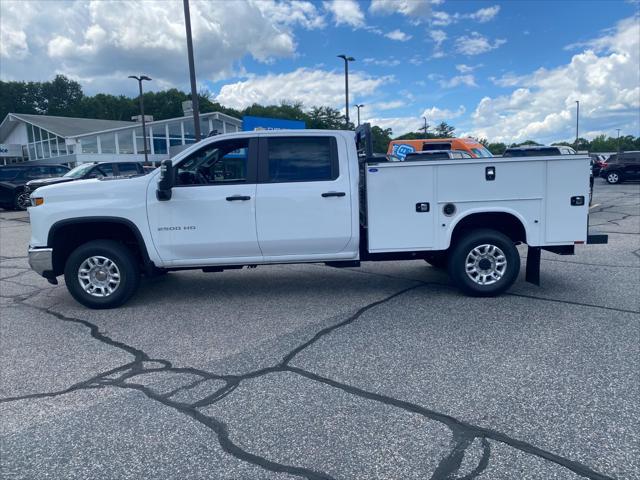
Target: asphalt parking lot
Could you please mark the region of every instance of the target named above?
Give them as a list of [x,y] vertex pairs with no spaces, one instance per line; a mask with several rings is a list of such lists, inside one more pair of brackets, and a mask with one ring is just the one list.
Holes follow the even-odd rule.
[[182,272],[143,282],[138,294],[123,309],[91,312],[73,301],[63,286],[53,287],[28,269],[26,255],[30,227],[25,213],[0,211],[0,373],[0,462],[3,478],[56,479],[170,479],[569,479],[640,478],[640,184],[609,185],[597,178],[590,220],[592,228],[609,234],[609,245],[581,246],[572,258],[543,253],[541,288],[519,280],[507,295],[492,299],[466,298],[450,287],[444,274],[420,261],[365,264],[360,269],[337,269],[319,265],[266,267],[220,273]]

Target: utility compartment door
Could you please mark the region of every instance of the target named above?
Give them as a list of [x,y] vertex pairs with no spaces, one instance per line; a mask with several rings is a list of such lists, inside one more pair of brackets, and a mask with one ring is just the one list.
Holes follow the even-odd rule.
[[[437,206],[435,200],[435,167],[428,165],[413,165],[406,163],[366,165],[368,229],[368,250],[373,253],[378,252],[428,250],[434,246],[434,232]],[[427,203],[429,211],[424,211]]]
[[[545,239],[547,244],[568,243],[572,244],[577,241],[586,241],[588,227],[589,197],[589,173],[590,163],[588,157],[577,159],[569,159],[565,160],[555,159],[547,161],[547,191],[546,204]],[[584,198],[584,205],[571,205],[571,198],[580,196]]]

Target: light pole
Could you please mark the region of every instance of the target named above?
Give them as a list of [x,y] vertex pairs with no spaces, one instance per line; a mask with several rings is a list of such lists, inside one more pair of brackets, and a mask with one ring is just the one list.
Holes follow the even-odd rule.
[[576,116],[576,138],[575,142],[576,152],[578,148],[579,130],[579,101],[575,101],[577,107]]
[[357,109],[357,125],[360,126],[360,109],[366,105],[362,104],[356,104],[354,105]]
[[196,82],[192,40],[190,16],[189,4],[189,0],[183,0],[187,44],[189,68],[192,100],[192,105],[194,124],[195,141],[197,142],[201,140],[201,135],[199,117],[199,102],[196,87]]
[[139,84],[139,94],[140,114],[142,119],[143,141],[144,159],[145,163],[148,163],[147,145],[146,126],[143,97],[142,85],[142,81],[149,81],[153,80],[149,77],[144,75],[138,76],[131,75],[127,78],[131,78],[137,80]]
[[620,135],[620,130],[622,129],[616,129],[617,131],[617,153],[620,154],[620,141],[619,143]]
[[348,63],[356,60],[354,59],[356,58],[342,54],[337,57],[344,59],[345,75],[345,100],[346,114],[345,116],[347,127],[349,126],[349,104],[348,81]]

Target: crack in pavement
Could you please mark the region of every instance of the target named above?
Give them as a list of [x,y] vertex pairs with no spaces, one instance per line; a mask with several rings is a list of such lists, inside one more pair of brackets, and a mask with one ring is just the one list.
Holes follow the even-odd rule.
[[[414,281],[414,285],[362,307],[344,320],[320,330],[310,339],[290,351],[277,365],[253,371],[240,375],[221,375],[190,367],[174,367],[169,360],[151,358],[142,350],[116,340],[102,333],[97,325],[85,320],[67,316],[48,308],[22,303],[25,306],[53,316],[61,321],[73,323],[89,329],[91,337],[103,343],[126,352],[133,356],[134,360],[96,375],[60,391],[25,395],[0,399],[1,403],[64,395],[80,390],[111,387],[134,390],[191,418],[214,432],[223,451],[242,461],[250,463],[269,471],[299,476],[312,480],[329,480],[333,478],[329,474],[298,466],[279,463],[245,450],[231,440],[227,426],[223,421],[202,413],[197,409],[215,403],[233,392],[244,380],[261,377],[273,373],[292,373],[337,389],[360,398],[384,404],[439,422],[451,430],[455,444],[449,454],[440,461],[431,479],[451,479],[458,473],[465,454],[476,438],[482,441],[483,453],[477,465],[471,473],[461,478],[470,480],[478,477],[489,465],[491,452],[488,440],[499,442],[525,453],[554,463],[584,477],[594,480],[611,480],[612,478],[597,472],[584,465],[494,430],[474,425],[412,403],[336,381],[291,365],[291,361],[301,352],[336,330],[354,322],[366,312],[413,290],[430,284]],[[168,372],[176,374],[190,374],[201,378],[162,395],[142,383],[135,383],[136,377],[157,372]],[[224,385],[209,395],[195,402],[189,403],[170,399],[180,391],[190,389],[208,380],[223,381]]]

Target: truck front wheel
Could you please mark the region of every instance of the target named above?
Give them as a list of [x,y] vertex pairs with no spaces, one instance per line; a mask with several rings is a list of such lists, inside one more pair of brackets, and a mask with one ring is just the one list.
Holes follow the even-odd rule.
[[64,274],[66,286],[73,297],[80,303],[90,308],[97,309],[104,309],[117,307],[125,303],[135,292],[139,284],[140,274],[137,262],[131,251],[124,245],[118,242],[110,240],[94,240],[79,246],[70,255],[65,265]]
[[453,249],[448,266],[448,271],[451,279],[455,285],[468,295],[477,296],[495,296],[507,290],[514,282],[519,274],[520,266],[520,258],[514,242],[507,236],[497,231],[488,229],[482,229],[473,231],[460,238]]

